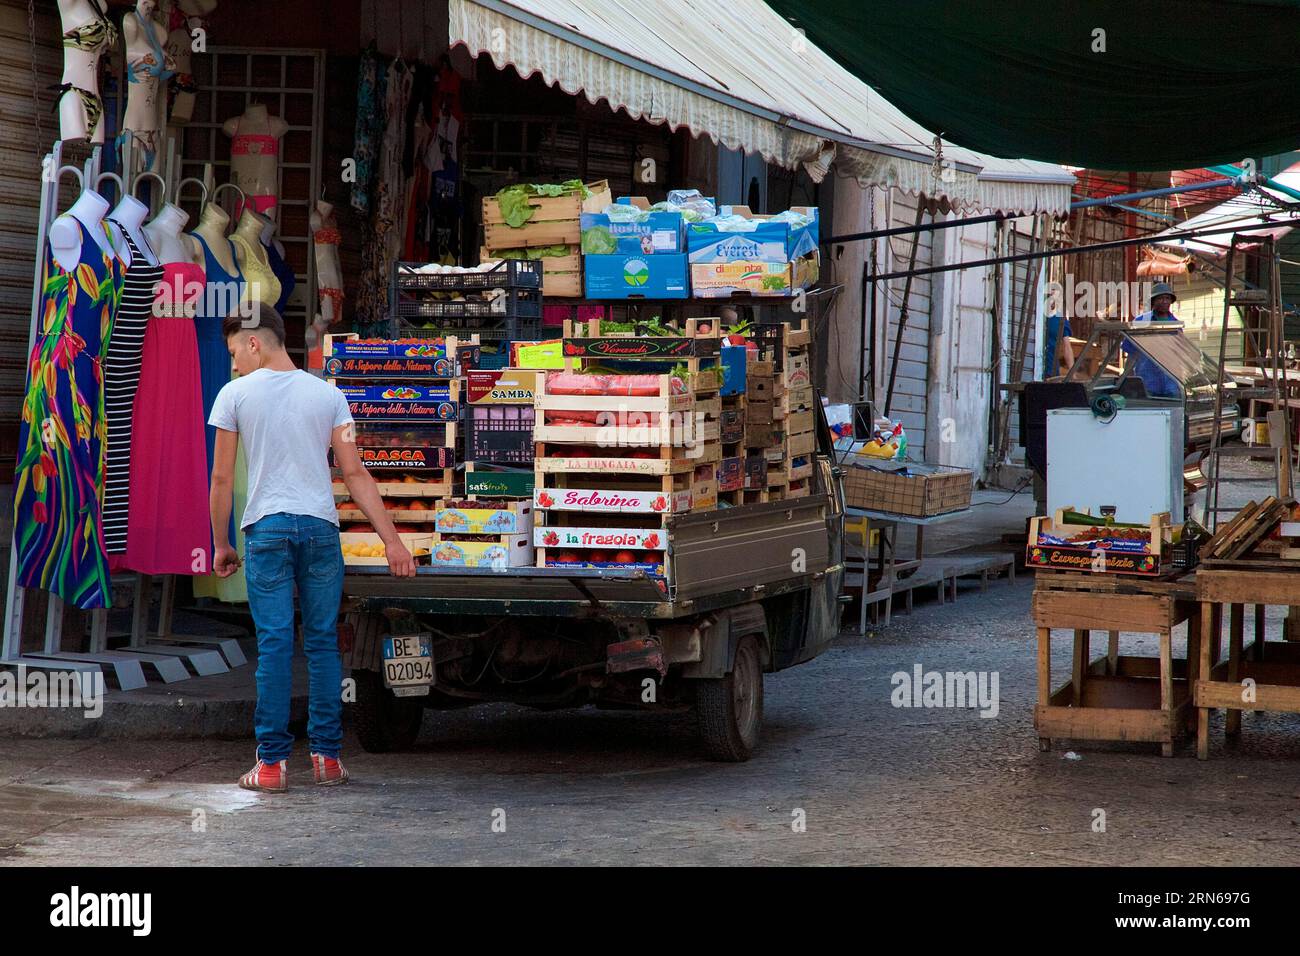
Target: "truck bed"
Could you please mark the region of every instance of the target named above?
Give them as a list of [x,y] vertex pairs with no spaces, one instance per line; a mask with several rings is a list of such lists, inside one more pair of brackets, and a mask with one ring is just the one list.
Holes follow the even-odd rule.
[[800,498],[679,516],[667,521],[669,548],[666,589],[642,570],[546,568],[481,569],[419,566],[415,579],[393,579],[384,567],[348,567],[343,590],[357,609],[401,608],[420,613],[557,616],[609,616],[672,618],[734,605],[807,587],[829,567],[829,497],[823,493]]

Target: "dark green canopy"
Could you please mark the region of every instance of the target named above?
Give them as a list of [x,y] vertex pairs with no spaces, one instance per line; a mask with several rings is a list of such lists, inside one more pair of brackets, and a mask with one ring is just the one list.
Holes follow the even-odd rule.
[[1092,168],[1138,170],[1189,168],[1300,149],[1300,0],[992,0],[767,0],[771,7],[806,32],[807,37],[924,127],[957,144],[995,156],[1029,158]]

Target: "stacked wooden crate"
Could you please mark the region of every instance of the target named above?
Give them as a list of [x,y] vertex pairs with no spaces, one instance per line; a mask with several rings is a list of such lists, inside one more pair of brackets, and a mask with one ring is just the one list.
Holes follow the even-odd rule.
[[815,409],[808,350],[811,337],[805,320],[795,324],[778,323],[757,326],[752,335],[758,350],[751,353],[746,372],[746,445],[750,456],[761,456],[763,477],[759,478],[759,467],[751,462],[749,490],[760,493],[757,500],[777,500],[808,495],[815,444]]
[[[326,375],[343,392],[355,421],[355,438],[362,464],[376,480],[386,511],[398,526],[403,540],[417,556],[428,557],[438,500],[456,491],[455,467],[459,459],[459,423],[464,369],[471,364],[478,347],[477,338],[363,340],[354,334],[325,336],[324,350]],[[348,499],[347,486],[337,474],[333,486],[338,505],[345,561],[354,564],[382,564],[386,560],[382,543],[362,511]]]
[[599,323],[566,323],[564,333],[565,371],[537,372],[535,445],[534,536],[538,566],[638,568],[660,578],[665,575],[668,539],[665,521],[674,514],[715,509],[718,499],[717,465],[721,461],[719,340],[717,320],[690,320],[681,336],[602,335]]
[[482,260],[519,257],[541,247],[566,246],[566,254],[561,256],[545,256],[538,259],[543,268],[542,289],[545,296],[579,297],[583,295],[581,264],[581,246],[580,216],[583,211],[599,212],[612,203],[612,194],[608,182],[603,180],[586,185],[590,195],[584,200],[579,192],[553,197],[534,197],[529,204],[535,210],[528,222],[516,227],[506,222],[495,196],[484,197],[482,208],[482,219],[484,226],[484,243],[480,253]]

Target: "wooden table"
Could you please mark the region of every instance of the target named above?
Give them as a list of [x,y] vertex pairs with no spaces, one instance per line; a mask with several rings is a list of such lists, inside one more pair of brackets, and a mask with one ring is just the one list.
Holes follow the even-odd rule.
[[[1115,575],[1037,570],[1033,606],[1037,637],[1038,701],[1034,718],[1042,750],[1049,750],[1053,739],[1159,742],[1163,756],[1172,756],[1174,743],[1190,726],[1192,715],[1191,671],[1196,667],[1201,628],[1191,577],[1150,579]],[[1071,679],[1052,692],[1051,673],[1051,632],[1054,627],[1074,631]],[[1118,648],[1120,631],[1159,634],[1159,658],[1119,655]],[[1179,659],[1173,657],[1173,628],[1187,620],[1187,657]],[[1091,659],[1090,640],[1093,629],[1108,633],[1107,654]]]
[[[1240,732],[1243,710],[1300,713],[1300,642],[1266,641],[1265,608],[1269,605],[1293,606],[1300,603],[1300,572],[1249,568],[1199,568],[1196,577],[1196,594],[1201,603],[1201,630],[1219,635],[1224,605],[1229,609],[1229,653],[1226,661],[1219,661],[1218,641],[1206,642],[1200,649],[1199,673],[1206,676],[1194,683],[1194,703],[1197,713],[1197,757],[1203,760],[1208,758],[1208,721],[1211,708],[1226,709],[1226,736],[1235,738]],[[1244,605],[1254,605],[1253,643],[1244,647]],[[1249,679],[1254,685],[1242,684]]]

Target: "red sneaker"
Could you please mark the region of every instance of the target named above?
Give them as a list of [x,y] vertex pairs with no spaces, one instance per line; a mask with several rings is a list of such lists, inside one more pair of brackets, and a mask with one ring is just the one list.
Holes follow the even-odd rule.
[[327,786],[340,785],[349,781],[349,775],[339,759],[313,753],[310,755],[316,786]]
[[268,792],[283,792],[287,790],[287,762],[283,760],[269,764],[259,759],[256,765],[239,779],[239,786],[244,789]]

